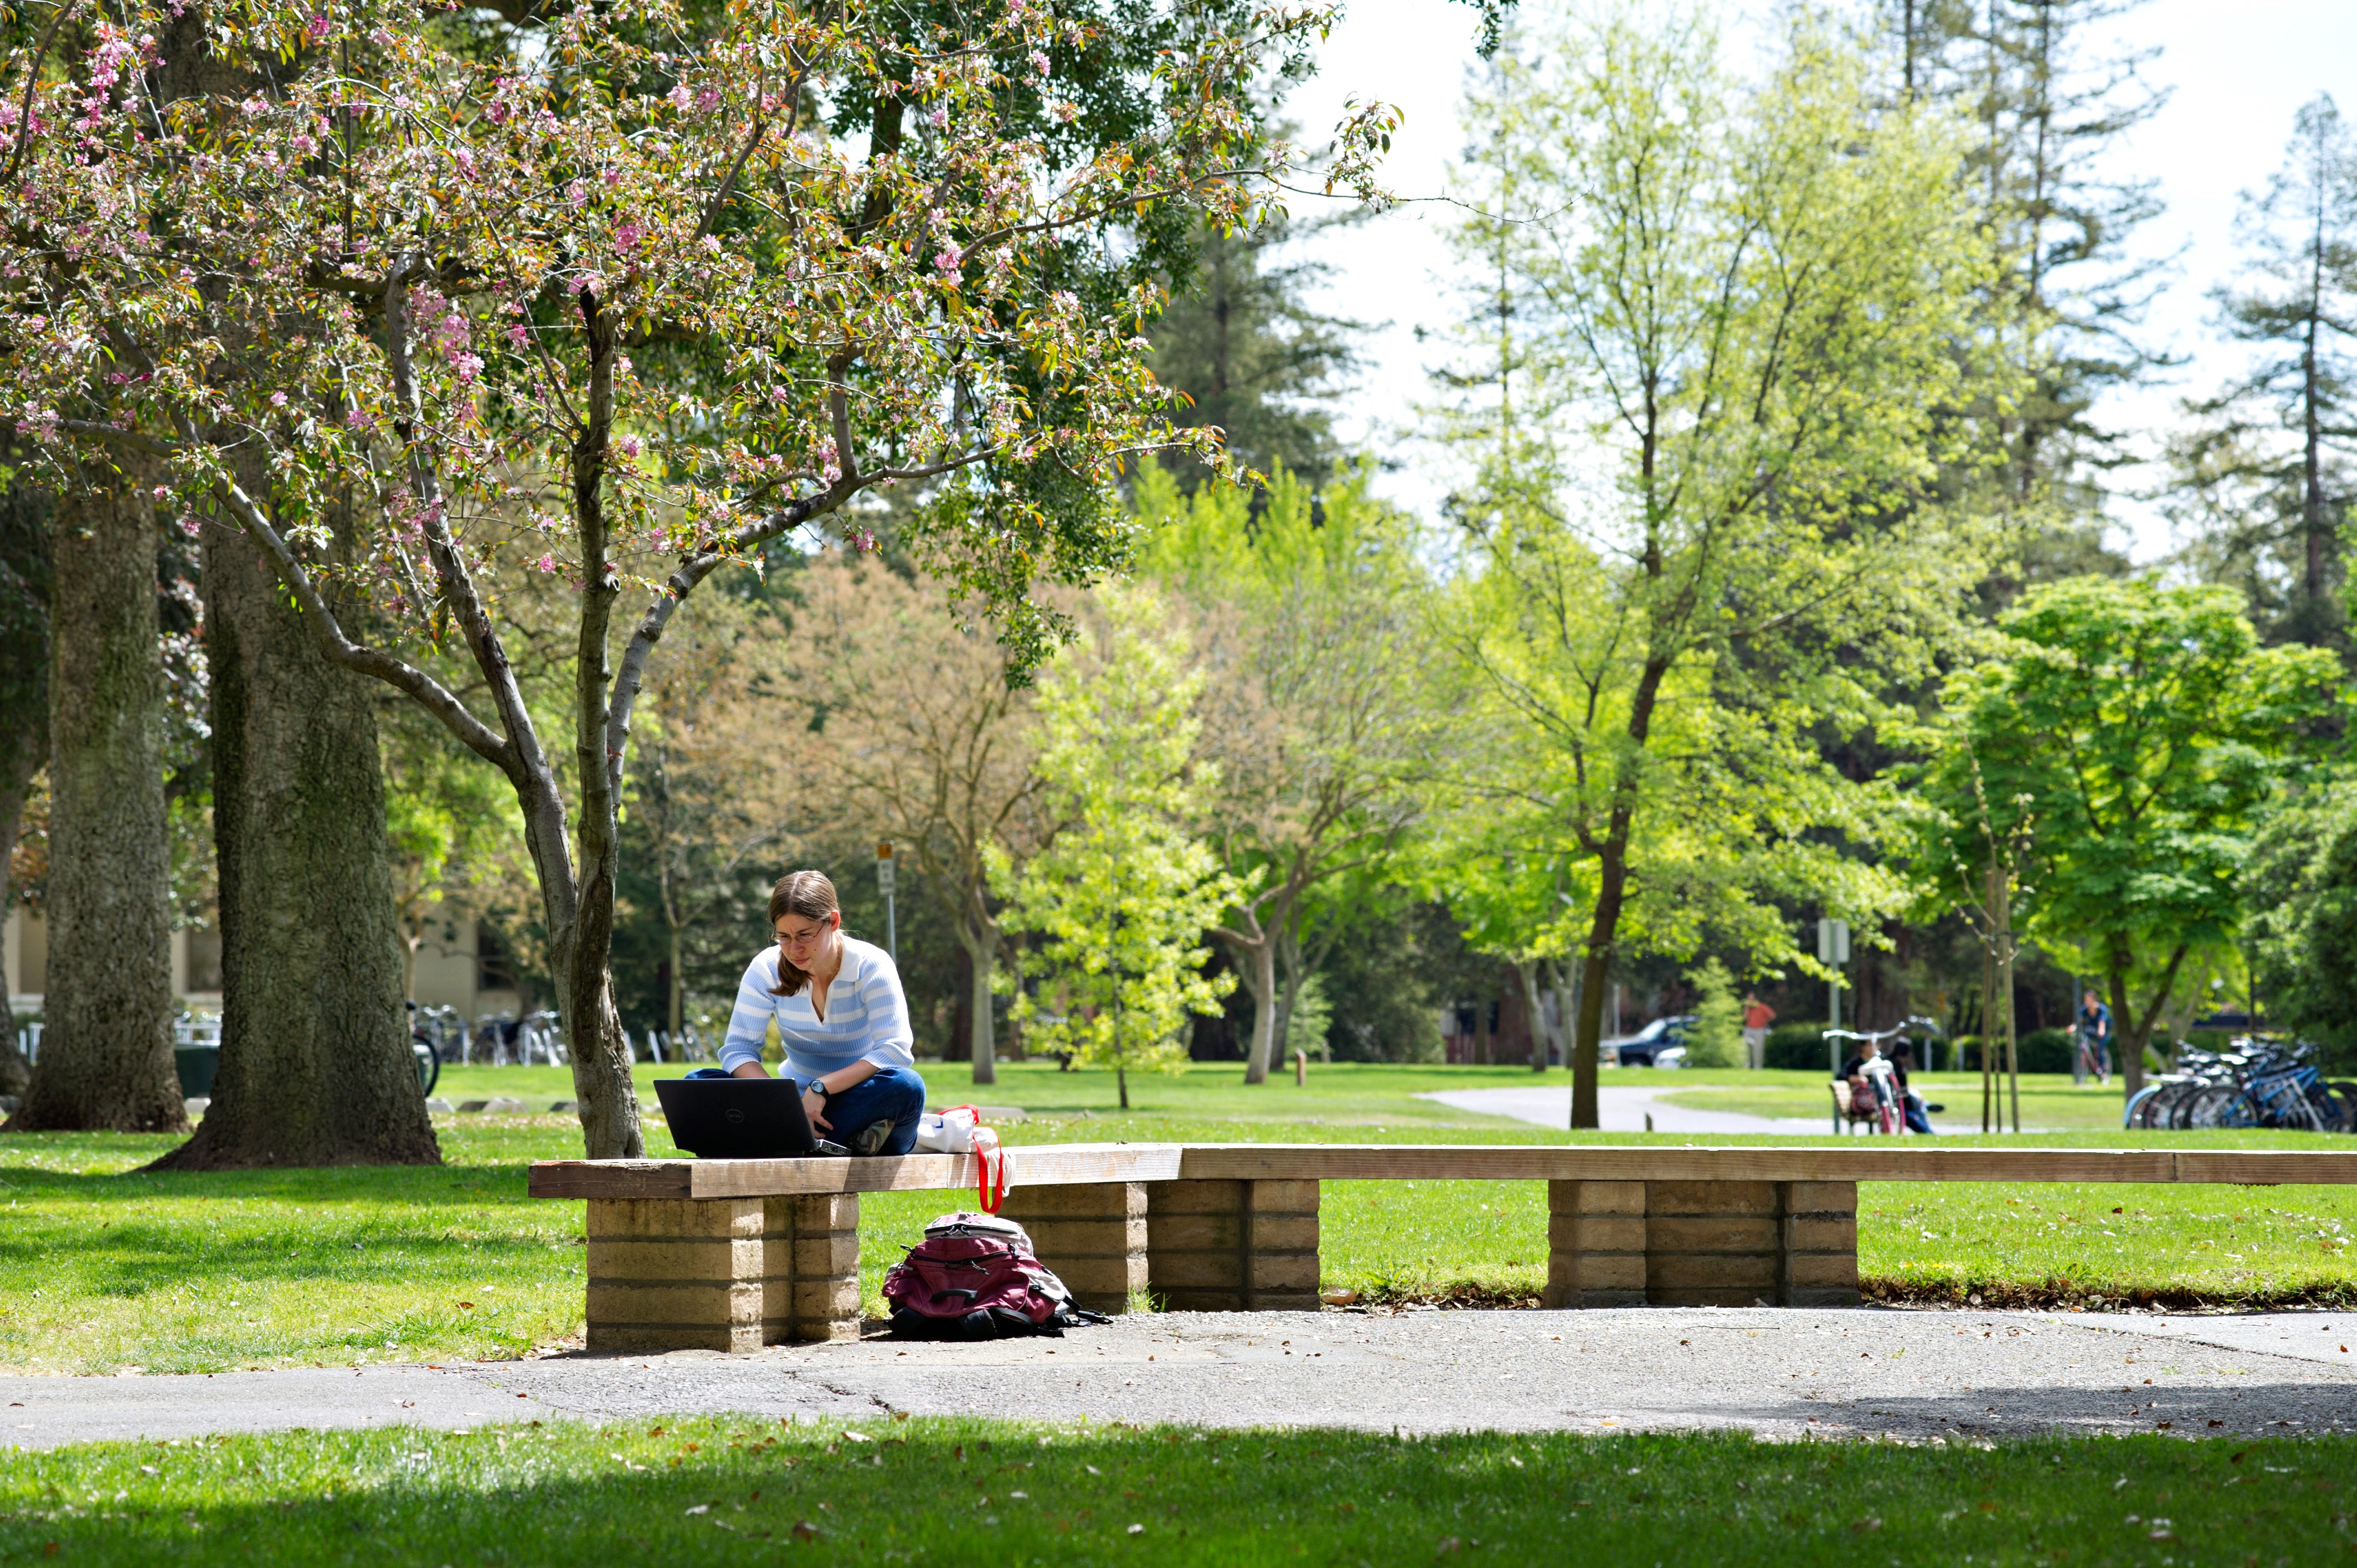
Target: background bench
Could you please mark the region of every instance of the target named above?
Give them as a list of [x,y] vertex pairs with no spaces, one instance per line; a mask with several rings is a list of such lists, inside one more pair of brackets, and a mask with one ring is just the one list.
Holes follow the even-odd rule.
[[[1947,1148],[1888,1144],[1838,1148],[1524,1145],[1136,1144],[1027,1145],[1007,1150],[1011,1185],[1002,1211],[1028,1230],[1042,1259],[1088,1307],[1123,1313],[1137,1292],[1152,1292],[1171,1310],[1315,1310],[1318,1305],[1318,1191],[1323,1179],[1544,1180],[1550,1188],[1547,1306],[1850,1305],[1857,1300],[1856,1193],[1858,1181],[2298,1184],[2357,1182],[2357,1153]],[[869,1191],[942,1190],[971,1208],[977,1173],[973,1156],[915,1155],[877,1159],[548,1161],[530,1167],[532,1197],[587,1200],[587,1345],[592,1351],[756,1348],[766,1344],[856,1337],[859,1330],[858,1194]]]

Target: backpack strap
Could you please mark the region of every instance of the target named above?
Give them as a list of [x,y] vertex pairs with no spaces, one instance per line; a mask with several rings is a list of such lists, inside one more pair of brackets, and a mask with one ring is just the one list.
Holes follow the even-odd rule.
[[995,1191],[992,1175],[992,1150],[977,1151],[978,1203],[984,1211],[994,1215],[998,1212],[1006,1190],[1006,1156],[1005,1148],[996,1150],[997,1158]]

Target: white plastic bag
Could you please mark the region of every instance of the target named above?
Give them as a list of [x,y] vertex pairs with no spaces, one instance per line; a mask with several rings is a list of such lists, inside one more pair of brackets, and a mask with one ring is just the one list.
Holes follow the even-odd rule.
[[920,1115],[915,1146],[916,1152],[956,1154],[967,1154],[974,1151],[974,1133],[980,1124],[978,1112],[973,1106],[958,1106],[941,1112],[925,1112]]
[[978,1155],[978,1201],[984,1211],[996,1214],[1008,1185],[1006,1159],[995,1129],[982,1123],[978,1108],[969,1105],[920,1114],[915,1148],[917,1152]]

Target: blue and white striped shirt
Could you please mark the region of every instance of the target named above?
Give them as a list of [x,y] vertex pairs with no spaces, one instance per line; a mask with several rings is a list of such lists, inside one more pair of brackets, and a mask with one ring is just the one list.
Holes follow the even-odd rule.
[[787,1054],[787,1073],[802,1083],[865,1059],[883,1068],[911,1067],[913,1038],[905,995],[890,957],[879,947],[844,936],[842,967],[828,987],[827,1015],[822,1022],[813,1005],[811,986],[790,997],[772,994],[778,983],[780,951],[775,945],[764,949],[750,963],[742,980],[721,1053],[721,1067],[730,1072],[745,1063],[759,1061],[770,1020],[774,1017]]

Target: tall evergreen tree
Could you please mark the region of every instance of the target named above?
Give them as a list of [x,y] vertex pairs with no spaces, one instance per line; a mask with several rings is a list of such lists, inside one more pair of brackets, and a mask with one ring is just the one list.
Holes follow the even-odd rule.
[[[1189,403],[1173,420],[1184,428],[1216,427],[1225,433],[1229,451],[1243,465],[1264,472],[1284,468],[1321,486],[1340,462],[1329,403],[1359,362],[1351,337],[1365,330],[1363,324],[1318,313],[1306,300],[1331,269],[1291,252],[1315,227],[1277,221],[1240,232],[1205,231],[1189,282],[1176,294],[1153,333],[1157,379],[1186,394]],[[1183,489],[1190,490],[1211,476],[1200,462],[1185,456],[1170,466]]]
[[2337,591],[2341,578],[2340,532],[2357,487],[2357,146],[2330,96],[2321,94],[2299,109],[2286,160],[2263,193],[2244,195],[2239,227],[2250,262],[2239,282],[2216,291],[2226,335],[2255,349],[2244,372],[2190,410],[2201,423],[2174,450],[2184,516],[2206,526],[2198,552],[2212,574],[2236,581],[2271,637],[2317,645],[2346,643],[2346,612]]
[[[1947,106],[1975,127],[1960,176],[1980,206],[2001,258],[1986,296],[1982,330],[2000,345],[2013,374],[1965,404],[1983,436],[1971,487],[2014,521],[2020,576],[2030,581],[2125,569],[2126,563],[2102,543],[2103,475],[2134,457],[2097,410],[2104,393],[2138,383],[2169,361],[2140,337],[2143,316],[2158,285],[2158,263],[2128,254],[2128,237],[2162,209],[2156,181],[2116,177],[2112,155],[2124,135],[2157,113],[2168,97],[2143,76],[2158,49],[2100,52],[2093,46],[2095,28],[2136,8],[2142,0],[1885,0],[1885,25],[1891,41],[1893,96]],[[2019,588],[2012,580],[1991,585],[1991,598],[2005,600]]]

